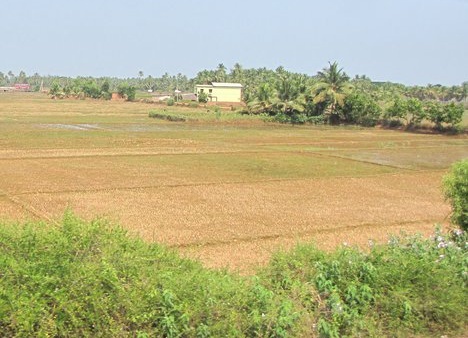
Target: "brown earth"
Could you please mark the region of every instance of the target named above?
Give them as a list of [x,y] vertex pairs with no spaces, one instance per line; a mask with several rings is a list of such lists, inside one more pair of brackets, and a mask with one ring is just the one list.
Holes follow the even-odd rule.
[[441,188],[442,177],[451,163],[459,159],[468,157],[468,139],[466,135],[458,136],[410,134],[398,131],[371,129],[284,126],[264,123],[260,120],[211,121],[192,123],[169,123],[148,118],[149,105],[141,103],[88,101],[84,100],[52,100],[42,96],[0,95],[0,219],[12,220],[40,219],[58,223],[67,207],[83,218],[104,217],[123,226],[133,234],[174,247],[185,255],[199,259],[208,267],[225,267],[245,273],[251,272],[260,264],[265,264],[275,251],[289,248],[302,241],[314,242],[318,247],[329,250],[344,243],[366,247],[369,240],[381,242],[400,232],[431,234],[436,223],[446,224],[451,209],[443,199]]
[[298,242],[309,241],[315,242],[321,248],[330,249],[344,242],[354,245],[364,245],[370,240],[385,241],[389,234],[401,231],[428,233],[434,230],[434,223],[445,223],[450,210],[442,198],[439,184],[442,174],[438,172],[424,173],[403,173],[354,178],[343,177],[255,182],[175,185],[69,191],[57,190],[45,193],[31,192],[15,195],[15,203],[26,206],[28,212],[42,219],[59,219],[66,208],[70,207],[80,216],[91,219],[98,215],[118,222],[146,240],[159,242],[178,248],[189,256],[201,259],[208,267],[228,267],[249,272],[255,265],[266,262],[272,253],[279,248],[289,248]]

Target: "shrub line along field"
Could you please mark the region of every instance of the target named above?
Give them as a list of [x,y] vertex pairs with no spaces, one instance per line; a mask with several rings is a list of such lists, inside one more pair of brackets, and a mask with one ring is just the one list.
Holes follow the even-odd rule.
[[67,207],[83,218],[105,217],[149,241],[157,241],[173,247],[211,267],[228,267],[246,272],[267,261],[273,251],[290,247],[300,241],[312,241],[327,250],[346,242],[352,245],[366,245],[369,239],[385,241],[390,233],[406,232],[431,234],[435,223],[447,223],[450,209],[443,199],[440,180],[451,163],[468,156],[468,139],[466,135],[417,134],[376,128],[295,126],[267,123],[231,112],[214,113],[192,108],[170,107],[179,115],[204,114],[204,121],[172,122],[148,118],[148,113],[154,108],[151,104],[86,100],[51,100],[45,94],[0,94],[0,217],[6,219],[38,219],[59,221]]

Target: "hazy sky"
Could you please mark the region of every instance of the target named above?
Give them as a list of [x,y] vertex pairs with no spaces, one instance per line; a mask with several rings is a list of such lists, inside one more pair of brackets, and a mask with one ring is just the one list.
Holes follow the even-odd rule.
[[1,25],[0,52],[0,71],[17,73],[23,69],[28,75],[37,72],[44,75],[137,77],[140,70],[146,75],[159,76],[166,72],[171,74],[182,73],[192,78],[201,69],[213,69],[222,62],[229,70],[237,61],[246,68],[266,67],[272,69],[282,65],[288,70],[314,75],[331,61],[337,61],[349,75],[364,74],[376,81],[390,81],[413,85],[437,84],[452,85],[468,80],[468,0],[336,0],[326,1],[304,0],[210,0],[178,0],[174,1],[128,0],[0,0]]

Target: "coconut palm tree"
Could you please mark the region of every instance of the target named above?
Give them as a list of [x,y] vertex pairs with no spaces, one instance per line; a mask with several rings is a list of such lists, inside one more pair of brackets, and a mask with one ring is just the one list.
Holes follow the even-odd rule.
[[241,63],[235,63],[233,68],[230,73],[229,76],[230,81],[238,83],[242,83],[246,82],[244,80],[245,76],[243,67],[239,64]]
[[276,98],[277,94],[274,87],[268,83],[263,83],[256,89],[255,93],[252,98],[252,100],[248,102],[248,108],[251,113],[258,114],[262,113],[271,112],[273,107],[277,101]]
[[226,72],[227,69],[223,63],[220,63],[215,71],[215,82],[225,82],[226,80],[227,73]]
[[338,117],[338,108],[343,106],[346,95],[350,92],[351,86],[348,75],[340,68],[338,66],[337,62],[331,63],[329,61],[329,67],[324,69],[317,74],[317,82],[313,87],[312,94],[314,98],[313,99],[314,104],[325,103],[325,114],[328,120],[335,119]]
[[301,113],[305,110],[306,98],[305,96],[307,87],[307,81],[305,76],[300,74],[293,74],[283,71],[284,72],[280,75],[276,85],[277,95],[277,101],[276,106],[280,112],[287,114],[296,113]]
[[252,113],[267,113],[271,115],[283,114],[290,115],[299,114],[304,112],[306,104],[306,99],[305,95],[307,88],[307,79],[304,75],[298,74],[292,74],[283,70],[283,71],[269,82],[265,82],[259,85],[255,90],[251,100],[248,103],[248,107]]
[[461,99],[463,102],[467,102],[468,94],[468,81],[466,81],[461,84]]

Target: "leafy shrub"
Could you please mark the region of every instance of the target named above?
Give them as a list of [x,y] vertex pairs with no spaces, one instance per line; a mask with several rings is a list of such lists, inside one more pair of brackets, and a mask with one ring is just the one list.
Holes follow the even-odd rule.
[[400,99],[401,98],[396,98],[393,102],[393,104],[389,107],[387,109],[384,114],[384,118],[387,120],[387,124],[391,124],[394,121],[398,121],[398,122],[406,116],[406,112],[407,108],[406,106],[406,102]]
[[223,272],[216,272],[205,269],[198,263],[179,257],[176,253],[158,245],[150,244],[129,237],[122,229],[110,226],[104,221],[83,222],[67,212],[60,226],[32,223],[21,225],[0,224],[0,331],[2,336],[46,336],[69,337],[98,336],[102,337],[129,336],[180,337],[235,336],[285,336],[294,330],[298,317],[293,305],[288,299],[278,296],[260,284],[259,280],[239,277]]
[[122,97],[126,98],[127,101],[134,101],[136,96],[136,89],[135,87],[130,85],[127,83],[123,83],[118,86],[118,94]]
[[313,124],[317,125],[321,125],[325,123],[325,119],[324,115],[320,115],[316,116],[308,116],[307,118],[307,122]]
[[456,104],[452,102],[446,105],[445,105],[443,109],[443,113],[445,120],[444,122],[448,124],[453,128],[458,125],[462,121],[464,112],[464,108],[462,104]]
[[303,316],[314,323],[312,332],[304,332],[308,336],[317,335],[325,337],[388,336],[438,335],[450,332],[462,332],[467,323],[468,310],[465,304],[467,289],[466,233],[460,231],[446,236],[437,231],[432,239],[425,239],[418,237],[393,237],[387,245],[371,245],[369,253],[345,246],[330,254],[326,254],[310,245],[301,245],[291,252],[277,254],[269,265],[263,272],[262,278],[266,286],[275,292],[286,296],[302,307]]
[[399,98],[396,98],[391,106],[387,108],[386,112],[384,114],[385,124],[391,126],[401,124],[401,120],[406,120],[406,127],[413,127],[419,124],[426,116],[426,112],[423,108],[423,104],[419,99],[415,98],[410,98],[406,100],[403,100]]
[[102,92],[101,97],[102,98],[105,100],[110,100],[112,97],[112,93],[108,92]]
[[456,163],[452,166],[450,171],[444,178],[443,185],[446,199],[448,199],[452,207],[452,214],[451,218],[454,223],[458,225],[466,231],[468,231],[468,159],[466,159]]
[[97,99],[101,97],[101,90],[98,86],[96,82],[92,80],[89,80],[82,83],[82,90],[84,93],[86,97]]
[[442,125],[445,121],[445,117],[444,117],[442,105],[440,103],[433,101],[429,101],[424,104],[424,106],[425,114],[427,119],[435,125],[435,129],[440,130],[442,130]]
[[366,126],[375,126],[380,118],[381,110],[380,106],[369,96],[361,93],[355,92],[355,93],[348,95],[345,100],[344,105],[341,111],[343,116],[344,122],[356,124]]
[[419,124],[425,117],[425,112],[424,112],[422,103],[419,99],[415,98],[411,98],[406,101],[406,122],[407,126],[413,126]]
[[448,104],[442,104],[437,102],[429,101],[424,106],[425,113],[428,120],[435,124],[435,128],[438,130],[444,130],[444,124],[453,129],[458,125],[459,125],[462,120],[464,112],[464,107],[460,104],[456,104],[452,102]]
[[166,102],[167,106],[173,106],[175,104],[175,100],[173,98],[169,98]]
[[205,92],[202,92],[198,93],[198,102],[203,103],[207,103],[208,101],[208,96]]

